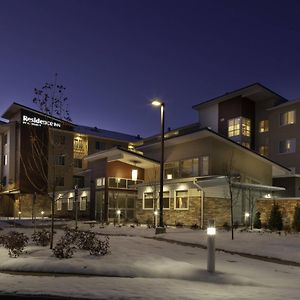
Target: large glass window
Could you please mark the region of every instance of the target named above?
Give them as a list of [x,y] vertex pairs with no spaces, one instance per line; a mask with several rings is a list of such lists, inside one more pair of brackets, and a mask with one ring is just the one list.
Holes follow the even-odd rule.
[[84,176],[73,176],[73,186],[77,186],[79,188],[83,188],[84,186]]
[[71,211],[72,209],[73,211],[73,207],[74,197],[69,197],[67,200],[67,209]]
[[[164,191],[163,194],[163,209],[170,209],[170,192],[168,191]],[[158,210],[160,207],[159,202],[159,198],[158,196],[157,202],[157,206]]]
[[184,190],[182,191],[176,191],[175,194],[175,207],[173,207],[177,210],[187,210],[189,207],[188,190]]
[[168,179],[173,179],[190,177],[194,177],[199,175],[199,159],[197,158],[190,158],[192,159],[180,160],[182,161],[169,162],[164,165],[165,178]]
[[228,120],[228,137],[239,136],[240,134],[240,116],[239,118],[235,118]]
[[61,211],[62,209],[62,199],[60,198],[58,198],[56,202],[57,206],[57,211]]
[[97,178],[96,181],[96,185],[97,187],[101,187],[105,186],[105,177],[100,177],[102,178]]
[[202,176],[209,175],[209,156],[201,156],[200,159],[200,175]]
[[3,158],[3,164],[5,167],[8,163],[8,155],[4,155]]
[[296,150],[296,139],[287,139],[289,140],[280,141],[279,144],[279,153],[294,153]]
[[228,137],[240,136],[242,134],[243,136],[250,137],[251,135],[251,120],[247,118],[242,117],[238,117],[238,118],[229,119],[228,122]]
[[81,211],[85,211],[87,206],[87,196],[83,196],[81,197],[80,198],[80,209]]
[[144,193],[143,202],[143,208],[146,209],[154,209],[154,196],[153,192],[146,192],[148,193]]
[[109,177],[108,180],[108,186],[111,188],[128,189],[134,189],[133,185],[138,184],[142,182],[142,180],[139,180],[133,181],[130,179],[121,178],[113,177]]
[[280,113],[280,124],[281,126],[286,125],[292,124],[296,123],[296,114],[294,110],[290,110],[292,111],[288,111],[286,112]]
[[269,121],[267,120],[261,120],[259,123],[259,132],[261,133],[270,131],[269,130]]
[[82,168],[82,159],[74,158],[73,163],[74,161],[74,168]]
[[55,134],[54,137],[54,144],[57,145],[64,145],[65,143],[66,137],[60,134]]
[[106,149],[106,145],[105,142],[97,141],[96,140],[95,146],[96,150],[105,150]]

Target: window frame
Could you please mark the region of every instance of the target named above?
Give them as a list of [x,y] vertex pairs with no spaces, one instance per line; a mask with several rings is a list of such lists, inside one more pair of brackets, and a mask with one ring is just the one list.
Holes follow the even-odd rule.
[[[80,197],[79,210],[82,211],[86,211],[87,209],[87,198],[89,198],[85,195],[86,196],[82,196]],[[82,207],[83,203],[85,203],[84,210]],[[85,199],[84,201],[82,200]]]
[[[70,196],[72,197],[68,197],[67,200],[67,210],[69,211],[73,211],[74,207],[74,196]],[[72,199],[72,201],[69,200]]]
[[[279,154],[289,154],[296,153],[296,138],[290,138],[288,139],[287,139],[279,141]],[[285,150],[287,150],[287,146],[286,148],[288,141],[293,142],[294,149],[293,151],[289,151],[281,152],[281,143],[284,142],[285,142]],[[293,148],[292,146],[291,149]]]
[[[154,192],[144,192],[143,195],[143,210],[154,210],[155,206]],[[146,208],[145,205],[145,194],[152,194],[152,207],[150,208]]]
[[[189,209],[189,190],[187,189],[183,190],[175,190],[174,193],[174,210],[181,210],[188,211]],[[177,193],[180,192],[187,192],[187,208],[177,208],[176,206],[177,200],[176,202],[177,198]]]
[[[287,111],[283,112],[280,112],[279,115],[279,123],[280,127],[285,126],[296,124],[296,110],[294,109],[292,110]],[[293,113],[293,119],[294,119],[292,123],[289,120],[289,114],[292,113]],[[284,118],[282,123],[282,117]],[[286,118],[285,116],[286,114]]]
[[62,198],[58,198],[56,201],[56,205],[57,211],[62,211]]
[[265,120],[260,120],[258,125],[259,129],[259,133],[265,133],[269,132],[269,120],[267,119],[263,119]]

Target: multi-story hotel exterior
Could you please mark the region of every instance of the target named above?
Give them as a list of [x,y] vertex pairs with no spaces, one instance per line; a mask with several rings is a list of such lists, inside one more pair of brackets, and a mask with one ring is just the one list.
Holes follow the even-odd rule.
[[46,195],[51,192],[54,186],[56,191],[70,189],[77,185],[79,189],[85,186],[84,177],[77,174],[86,167],[82,158],[95,152],[110,148],[117,145],[127,148],[130,142],[138,141],[138,137],[106,130],[77,125],[50,116],[17,103],[13,103],[1,117],[9,121],[0,123],[0,145],[1,165],[0,170],[1,186],[1,215],[16,215],[16,211],[28,216],[32,214],[32,199],[35,192],[38,198],[37,211],[44,210],[48,215],[50,207],[50,203]]
[[260,84],[257,83],[252,85],[248,86],[201,103],[192,107],[198,112],[200,126],[207,126],[226,137],[244,146],[254,150],[261,155],[267,157],[276,162],[290,169],[292,174],[278,178],[274,178],[275,185],[284,185],[287,189],[285,196],[300,196],[300,155],[300,139],[299,135],[300,129],[300,101],[289,101],[281,96]]

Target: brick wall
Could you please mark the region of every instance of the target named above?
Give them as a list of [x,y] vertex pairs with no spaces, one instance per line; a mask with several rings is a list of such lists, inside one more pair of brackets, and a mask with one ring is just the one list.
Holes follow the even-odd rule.
[[220,227],[224,225],[224,223],[231,224],[230,217],[230,201],[229,199],[219,198],[215,198],[205,197],[204,204],[204,227],[206,227],[208,222],[208,220],[213,219],[215,222],[215,226]]
[[[291,226],[293,221],[295,207],[297,204],[300,205],[300,198],[292,198],[294,199],[289,198],[283,199],[285,198],[281,198],[279,199],[275,199],[275,203],[278,204],[282,213],[283,219],[283,224]],[[273,200],[267,199],[258,199],[256,203],[256,210],[260,212],[261,214],[261,222],[263,223],[267,223],[269,218],[272,206],[274,202]]]

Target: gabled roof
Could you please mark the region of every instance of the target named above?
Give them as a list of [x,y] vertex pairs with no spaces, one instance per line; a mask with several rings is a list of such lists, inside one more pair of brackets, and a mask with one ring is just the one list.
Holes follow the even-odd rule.
[[222,95],[202,102],[193,106],[192,108],[196,110],[197,110],[206,106],[219,103],[225,101],[234,97],[241,96],[246,97],[254,101],[259,101],[263,100],[267,97],[273,97],[279,101],[283,103],[287,101],[289,101],[283,97],[270,89],[259,83],[255,83],[250,85],[249,85],[230,92],[228,92]]
[[[185,133],[165,139],[165,146],[169,146],[173,145],[180,144],[195,140],[200,138],[213,137],[226,143],[230,144],[234,147],[246,152],[260,160],[262,160],[272,165],[273,172],[273,176],[286,175],[290,173],[290,169],[287,168],[266,157],[265,157],[250,149],[237,143],[236,142],[221,135],[210,128],[205,127],[194,131]],[[156,142],[138,147],[136,148],[141,150],[146,149],[160,147],[160,142],[158,139]]]
[[119,161],[138,167],[145,169],[160,165],[159,161],[152,159],[138,153],[125,149],[121,147],[113,147],[113,148],[106,150],[94,153],[85,157],[84,160],[90,162],[102,159],[107,159],[108,162],[115,161]]

